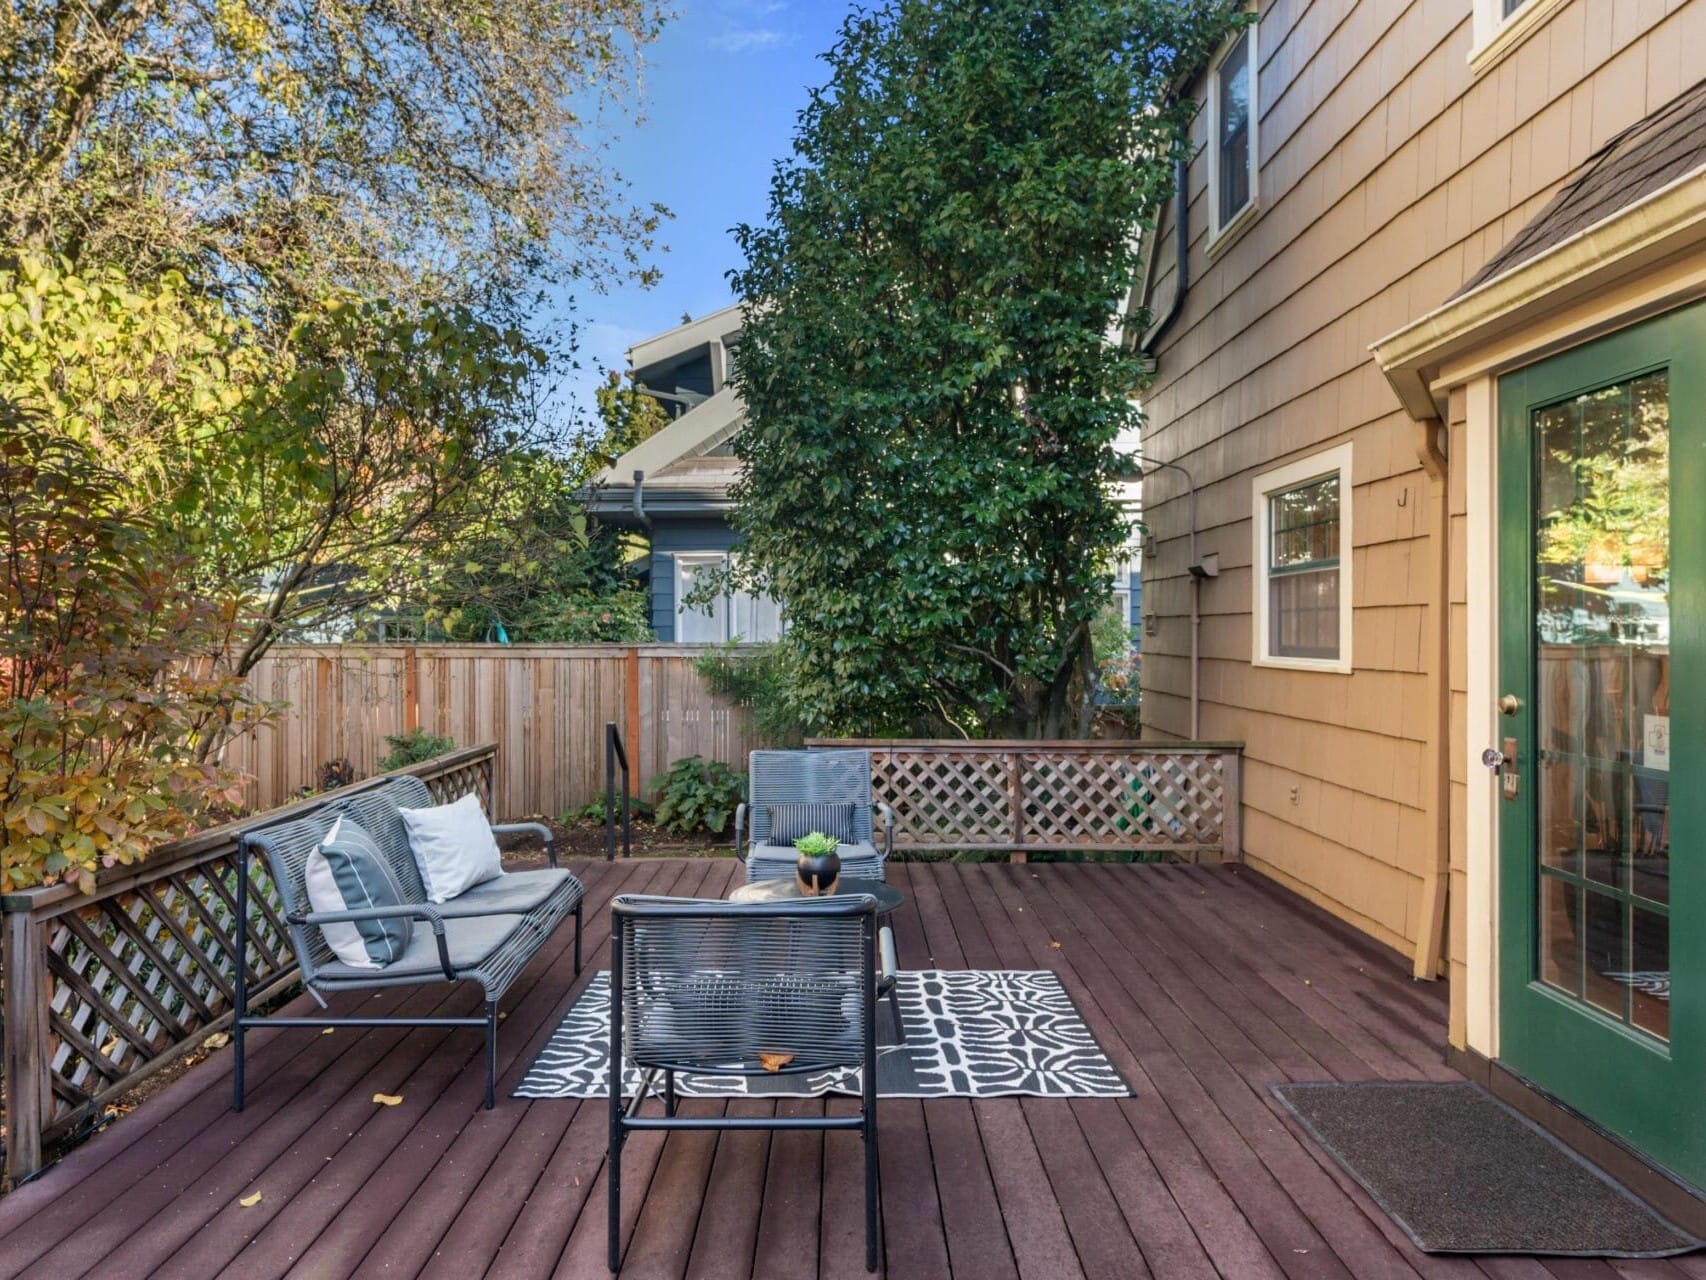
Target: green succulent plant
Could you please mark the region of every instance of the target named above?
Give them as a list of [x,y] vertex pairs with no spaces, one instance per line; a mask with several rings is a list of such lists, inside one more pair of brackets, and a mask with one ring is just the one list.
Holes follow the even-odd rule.
[[799,853],[811,857],[820,857],[835,853],[840,843],[831,836],[818,832],[812,832],[794,842],[794,846]]

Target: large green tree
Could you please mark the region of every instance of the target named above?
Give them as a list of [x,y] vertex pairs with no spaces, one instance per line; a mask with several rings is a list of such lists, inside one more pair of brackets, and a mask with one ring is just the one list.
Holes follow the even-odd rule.
[[1055,736],[1086,731],[1094,697],[1093,623],[1107,593],[1106,569],[1127,529],[1109,485],[1115,435],[1133,421],[1141,368],[1130,342],[1109,342],[1136,265],[1136,236],[1168,191],[1193,108],[1173,91],[1236,22],[1231,5],[1210,0],[894,0],[850,17],[828,59],[832,77],[801,115],[792,158],[776,169],[766,223],[736,231],[747,261],[733,279],[748,308],[736,378],[749,418],[735,446],[748,467],[736,491],[746,573],[786,605],[798,703],[809,721],[835,731],[886,731],[948,726],[971,735]]
[[632,87],[639,48],[656,33],[662,12],[656,0],[415,0],[402,4],[342,0],[17,0],[0,8],[0,244],[135,270],[176,266],[193,278],[287,307],[342,287],[399,300],[431,297],[467,300],[471,286],[498,295],[547,274],[602,280],[612,267],[638,270],[659,211],[632,205],[585,118]]
[[185,586],[238,607],[229,638],[236,672],[243,675],[278,640],[319,632],[394,600],[418,580],[423,566],[444,563],[460,546],[494,537],[508,519],[511,462],[536,444],[536,376],[545,358],[522,333],[445,302],[401,308],[343,296],[295,316],[284,344],[274,350],[218,299],[199,294],[174,273],[135,287],[115,268],[82,276],[24,255],[14,270],[0,272],[0,396],[36,411],[47,429],[97,450],[122,482],[118,496],[131,511],[162,522],[176,536]]

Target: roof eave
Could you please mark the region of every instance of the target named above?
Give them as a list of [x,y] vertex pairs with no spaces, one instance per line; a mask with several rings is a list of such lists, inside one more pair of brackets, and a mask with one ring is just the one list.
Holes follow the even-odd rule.
[[1434,374],[1449,359],[1656,262],[1706,242],[1706,166],[1693,171],[1499,275],[1458,296],[1371,345],[1370,350],[1409,415],[1419,421],[1445,417],[1444,392],[1433,387]]

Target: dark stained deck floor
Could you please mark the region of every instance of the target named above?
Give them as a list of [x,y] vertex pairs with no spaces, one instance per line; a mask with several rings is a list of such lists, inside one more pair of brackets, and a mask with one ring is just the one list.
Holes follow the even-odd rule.
[[[1137,1095],[1129,1100],[889,1100],[880,1107],[885,1272],[892,1278],[1138,1278],[1496,1277],[1512,1280],[1706,1277],[1706,1262],[1429,1258],[1418,1251],[1278,1110],[1267,1086],[1286,1079],[1444,1079],[1445,990],[1411,982],[1395,957],[1255,874],[1231,867],[894,865],[890,877],[908,896],[894,921],[904,967],[1055,968]],[[572,1000],[570,931],[564,929],[511,990],[500,1046],[500,1105],[480,1110],[479,1035],[466,1030],[270,1031],[254,1035],[249,1107],[229,1111],[229,1053],[215,1055],[0,1205],[0,1277],[267,1276],[599,1277],[604,1274],[603,1103],[513,1100],[506,1096]],[[856,1135],[729,1133],[636,1136],[625,1160],[629,1277],[856,1277],[864,1274]],[[608,899],[621,890],[712,896],[728,890],[739,867],[722,859],[577,864],[587,886],[588,973],[607,963]],[[433,988],[364,1000],[364,1007],[469,1012],[478,992]],[[692,1102],[685,1107],[812,1112],[844,1101]],[[375,1092],[402,1095],[400,1106],[375,1105]]]

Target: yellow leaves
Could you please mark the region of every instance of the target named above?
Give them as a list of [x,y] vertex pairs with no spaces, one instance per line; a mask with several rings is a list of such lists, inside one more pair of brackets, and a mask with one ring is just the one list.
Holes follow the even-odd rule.
[[795,1059],[796,1054],[790,1053],[760,1051],[758,1057],[761,1065],[766,1072],[779,1072]]
[[257,1191],[248,1196],[241,1198],[238,1203],[245,1208],[251,1208],[260,1204],[263,1199],[263,1193]]
[[376,1093],[373,1097],[374,1103],[390,1107],[400,1105],[403,1101],[403,1097],[399,1095],[393,1095],[382,1093]]
[[225,1032],[217,1032],[207,1037],[204,1043],[209,1050],[216,1050],[225,1047],[230,1041],[230,1035]]

